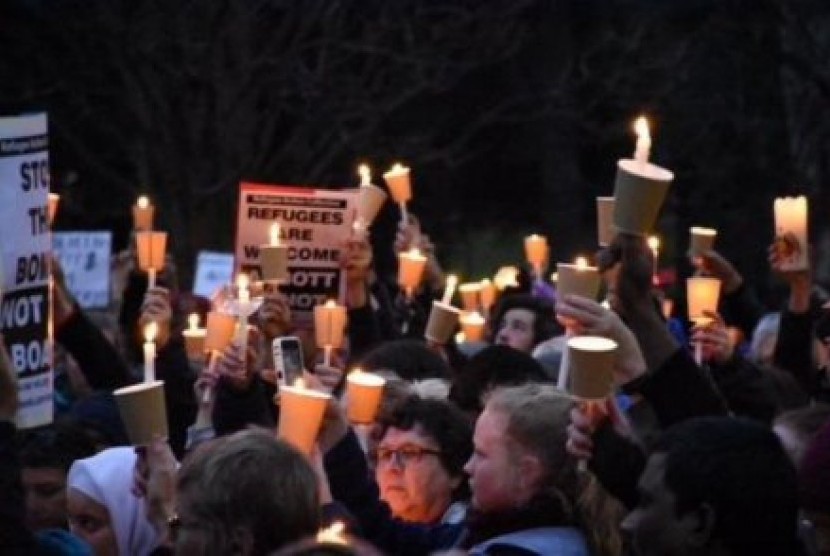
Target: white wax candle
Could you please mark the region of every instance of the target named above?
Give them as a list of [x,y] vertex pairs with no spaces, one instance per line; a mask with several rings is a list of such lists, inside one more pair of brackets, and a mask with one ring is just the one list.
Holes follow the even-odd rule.
[[442,303],[449,305],[451,301],[456,286],[458,282],[458,279],[456,275],[448,275],[444,292],[442,298]]
[[144,337],[145,341],[143,345],[144,363],[144,383],[150,383],[155,381],[155,367],[154,362],[156,355],[156,347],[154,342],[158,331],[158,325],[154,322],[149,322],[144,329]]
[[648,121],[645,117],[641,116],[635,122],[634,126],[637,137],[634,159],[638,162],[644,164],[648,162],[650,154],[651,144],[651,139]]

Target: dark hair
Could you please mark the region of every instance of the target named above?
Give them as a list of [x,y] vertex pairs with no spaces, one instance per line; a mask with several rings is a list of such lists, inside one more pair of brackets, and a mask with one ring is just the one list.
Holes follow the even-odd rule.
[[451,477],[461,477],[462,481],[452,494],[452,500],[467,500],[470,495],[469,487],[463,467],[473,452],[473,427],[468,417],[450,402],[437,399],[424,399],[417,396],[411,396],[402,403],[385,419],[380,422],[381,428],[381,439],[389,428],[394,428],[407,431],[417,427],[428,437],[435,441],[440,451],[439,459],[443,467]]
[[448,379],[450,375],[450,369],[447,363],[437,354],[428,348],[422,340],[403,339],[382,343],[364,355],[358,365],[365,370],[391,370],[404,380],[410,381],[431,378],[441,378]]
[[763,426],[747,420],[719,417],[703,417],[688,420],[667,430],[655,445],[654,453],[666,455],[664,481],[676,498],[675,512],[680,515],[696,509],[702,504],[710,505],[716,514],[712,537],[722,542],[732,554],[796,554],[798,500],[795,469],[775,435]]
[[522,293],[523,294],[506,294],[501,297],[493,313],[490,342],[493,341],[500,328],[502,320],[507,312],[514,309],[526,309],[534,314],[533,341],[534,346],[556,335],[561,329],[555,318],[553,305],[548,300],[531,295]]
[[204,527],[207,538],[207,554],[226,554],[235,529],[241,527],[246,528],[253,538],[253,554],[265,554],[286,544],[315,533],[319,526],[319,501],[316,475],[306,458],[289,445],[277,440],[267,431],[250,429],[201,445],[186,459],[178,475],[179,498],[188,500],[183,506],[194,520]]
[[538,361],[529,355],[508,346],[496,345],[487,347],[472,357],[458,375],[451,387],[449,397],[462,410],[480,413],[483,408],[482,396],[491,389],[500,386],[515,386],[530,382],[550,382],[544,369]]
[[46,427],[21,432],[18,437],[19,455],[22,467],[29,468],[48,468],[61,469],[66,473],[75,460],[90,457],[96,453],[95,444],[81,426],[70,421],[63,420]]

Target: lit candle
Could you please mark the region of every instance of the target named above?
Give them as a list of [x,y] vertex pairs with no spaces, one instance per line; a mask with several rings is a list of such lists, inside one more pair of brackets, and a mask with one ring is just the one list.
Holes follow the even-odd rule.
[[457,275],[449,275],[447,278],[444,293],[443,291],[442,302],[445,304],[449,305],[455,290],[458,280]]
[[[237,319],[231,315],[214,311],[210,311],[207,316],[206,330],[203,350],[209,353],[207,373],[215,375],[216,366],[221,357],[223,352],[233,340],[234,332],[237,327]],[[207,404],[210,400],[211,394],[211,389],[206,389],[203,398],[203,402]]]
[[292,386],[281,386],[279,399],[280,411],[278,429],[278,436],[294,446],[303,453],[308,455],[312,453],[327,404],[331,398],[330,395],[307,388],[302,379],[298,378]]
[[237,297],[240,304],[246,304],[250,302],[249,279],[248,275],[243,273],[238,274],[236,282],[237,286]]
[[661,242],[659,237],[655,236],[649,236],[647,240],[648,246],[652,252],[653,256],[652,281],[654,285],[659,285],[659,257]]
[[533,234],[524,238],[524,243],[526,258],[527,261],[533,268],[537,278],[541,278],[541,273],[547,259],[549,250],[548,243],[546,238],[537,234]]
[[164,268],[164,264],[166,255],[167,232],[139,231],[134,234],[135,236],[139,269],[148,273],[148,288],[155,288],[156,273]]
[[598,268],[589,266],[585,257],[577,257],[574,264],[561,263],[557,263],[557,296],[571,295],[575,295],[595,300],[599,293],[601,278]]
[[807,235],[808,209],[808,202],[805,196],[777,198],[774,202],[775,232],[776,237],[775,242],[778,254],[781,260],[780,265],[781,270],[803,270],[809,267]]
[[60,199],[60,195],[50,192],[48,195],[48,221],[50,226],[52,225],[58,209]]
[[712,249],[717,235],[717,230],[709,228],[695,226],[690,228],[690,246],[689,255],[692,257],[700,257],[708,251]]
[[479,309],[479,298],[483,289],[483,284],[480,282],[475,282],[473,283],[466,283],[458,285],[458,290],[461,298],[462,306],[465,311],[474,311]]
[[634,124],[638,137],[633,159],[620,159],[617,164],[617,174],[615,178],[613,220],[615,232],[621,232],[642,236],[648,235],[653,229],[669,187],[674,178],[673,173],[654,164],[649,161],[651,142],[651,138],[647,121],[643,117]]
[[387,193],[382,189],[376,186],[371,183],[371,169],[367,164],[361,164],[358,171],[361,177],[361,183],[358,189],[357,210],[356,220],[353,224],[353,228],[357,233],[361,234],[367,230],[372,224],[387,198]]
[[494,286],[500,291],[504,291],[507,287],[518,287],[518,277],[519,271],[516,267],[510,266],[504,266],[499,269],[493,279]]
[[[689,320],[698,325],[706,325],[711,319],[706,315],[706,311],[714,313],[717,312],[721,285],[721,281],[713,277],[695,276],[687,279],[687,304]],[[695,342],[695,360],[699,366],[702,364],[702,342]]]
[[205,328],[199,328],[199,314],[193,313],[188,316],[188,328],[181,332],[185,340],[185,344],[187,355],[192,359],[200,358],[204,355],[205,347],[205,341],[207,332]]
[[408,224],[408,217],[406,204],[412,197],[410,173],[410,169],[396,162],[383,176],[387,184],[394,201],[398,203],[401,209],[401,218],[405,225]]
[[371,170],[368,164],[360,164],[358,168],[358,173],[360,177],[361,181],[360,185],[363,186],[371,185]]
[[328,300],[325,304],[314,306],[314,315],[315,339],[318,348],[324,349],[324,365],[330,366],[330,357],[332,349],[336,349],[342,346],[344,338],[344,333],[347,317],[346,307],[342,305],[338,305],[334,300]]
[[634,158],[637,162],[644,164],[648,163],[650,154],[651,144],[651,139],[648,121],[643,115],[634,122],[634,129],[637,136]]
[[423,275],[427,259],[417,248],[412,248],[408,251],[402,252],[398,254],[398,260],[399,264],[398,273],[398,283],[410,298],[420,283]]
[[155,339],[158,332],[158,324],[155,322],[149,322],[144,328],[143,334],[145,341],[143,345],[144,365],[144,383],[150,383],[155,381],[155,367],[154,362],[156,355]]
[[278,283],[287,281],[288,275],[288,247],[282,244],[280,239],[281,229],[279,223],[273,223],[269,230],[269,244],[261,245],[259,250],[262,279],[267,282],[274,282]]
[[153,229],[153,223],[155,206],[149,201],[148,196],[140,196],[132,209],[133,215],[134,229],[137,231],[149,231]]
[[385,380],[377,374],[364,372],[359,369],[355,369],[347,375],[347,387],[346,396],[348,404],[347,409],[347,414],[350,421],[356,424],[369,424],[373,422],[380,406]]
[[317,533],[316,540],[319,543],[325,544],[348,545],[348,542],[345,537],[345,525],[341,522],[335,522],[328,527],[322,529]]
[[569,354],[569,364],[568,373],[569,377],[568,390],[575,396],[584,400],[601,400],[607,398],[613,392],[613,373],[617,343],[607,338],[595,336],[575,336],[567,341],[566,350]]
[[460,318],[460,324],[465,341],[474,342],[481,341],[484,334],[485,320],[483,316],[476,311],[472,311],[463,314]]

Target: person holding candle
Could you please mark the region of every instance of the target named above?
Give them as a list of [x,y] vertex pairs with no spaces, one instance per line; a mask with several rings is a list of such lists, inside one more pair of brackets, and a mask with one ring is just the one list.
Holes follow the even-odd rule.
[[[596,509],[602,504],[584,504],[578,501],[582,486],[576,472],[575,462],[565,455],[565,428],[571,402],[548,385],[533,384],[493,391],[476,423],[473,440],[475,449],[464,469],[471,477],[472,498],[470,510],[463,524],[451,525],[416,526],[392,519],[388,506],[376,500],[377,488],[362,478],[366,472],[366,463],[353,434],[349,434],[342,424],[330,423],[321,440],[323,446],[333,445],[323,459],[333,498],[344,504],[357,518],[367,538],[383,550],[403,556],[421,554],[452,547],[464,549],[473,555],[524,554],[540,556],[558,554],[586,555],[608,541],[614,530],[614,519]],[[581,523],[591,523],[596,536],[581,527]]]

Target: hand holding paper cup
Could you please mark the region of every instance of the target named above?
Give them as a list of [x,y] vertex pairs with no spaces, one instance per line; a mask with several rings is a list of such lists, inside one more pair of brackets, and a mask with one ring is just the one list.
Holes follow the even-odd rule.
[[168,429],[163,381],[156,381],[148,383],[141,383],[118,389],[113,393],[130,442],[135,446],[147,445],[152,441],[154,436],[168,438]]
[[809,268],[809,255],[807,235],[808,211],[808,204],[805,196],[798,197],[786,197],[776,199],[774,203],[775,229],[775,244],[778,256],[781,262],[779,266],[781,271],[790,271],[805,270]]
[[278,436],[291,444],[304,454],[311,455],[321,426],[326,407],[332,396],[306,387],[301,378],[292,386],[281,386],[280,391],[280,412],[278,428]]
[[381,402],[385,379],[373,373],[363,372],[358,368],[347,375],[347,386],[346,395],[348,403],[347,410],[349,421],[355,424],[371,424],[375,418]]
[[570,392],[575,396],[584,400],[601,400],[607,398],[613,392],[613,375],[615,356],[618,345],[613,340],[596,336],[577,336],[568,340],[567,344],[570,366],[569,372],[570,382]]

